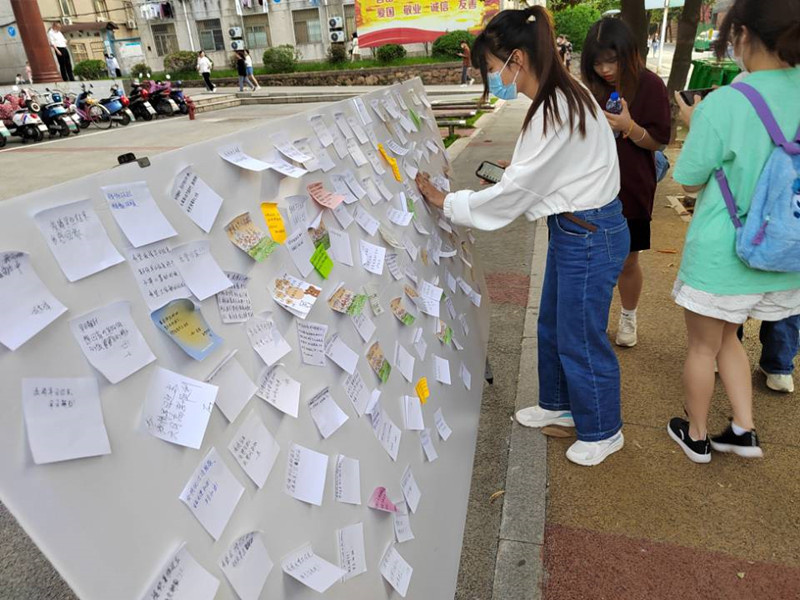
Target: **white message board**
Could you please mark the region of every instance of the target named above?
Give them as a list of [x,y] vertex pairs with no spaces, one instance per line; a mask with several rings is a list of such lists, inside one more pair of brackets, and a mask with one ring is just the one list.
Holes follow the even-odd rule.
[[[319,598],[312,586],[327,587],[325,598],[380,600],[407,586],[406,597],[424,600],[454,597],[477,430],[488,329],[488,294],[468,232],[448,225],[417,196],[408,172],[427,171],[445,187],[446,155],[420,80],[414,80],[263,126],[156,156],[148,168],[130,164],[0,204],[1,301],[22,316],[10,325],[15,351],[0,345],[0,498],[82,600],[159,598],[159,576],[166,569],[185,578],[177,597],[236,599],[229,576],[253,597],[292,600]],[[55,240],[33,218],[43,210],[86,200],[124,260],[70,283],[54,254],[60,244],[78,245],[81,216],[48,224]],[[346,243],[353,261],[335,261],[328,277],[325,257],[315,251],[315,267],[304,277],[288,247],[254,235],[252,227],[277,240],[311,224],[312,243],[321,225],[348,234],[335,236],[339,258]],[[397,543],[393,515],[367,503],[378,487],[394,507],[413,493],[414,509],[407,516],[415,538]],[[127,233],[150,218],[159,223],[159,236],[178,232],[151,246],[132,248]],[[365,269],[359,257],[362,240],[394,256],[380,275]],[[456,312],[430,316],[432,298],[416,291],[441,288]],[[384,383],[371,367],[367,355],[377,341],[392,369]],[[64,380],[96,379],[103,423],[94,398],[69,404],[85,387]],[[408,429],[408,399],[426,386],[430,397],[413,418],[415,429]],[[303,332],[307,363],[300,348],[299,322],[328,326],[321,336]],[[379,222],[379,231],[352,223],[356,207]],[[436,359],[449,361],[450,385],[437,381]],[[47,464],[35,464],[30,444],[46,444]],[[94,436],[95,443],[74,447],[68,431]],[[314,182],[331,194],[303,199]],[[191,291],[213,287],[218,297],[195,298]],[[41,436],[42,431],[63,425],[64,436]],[[351,192],[340,205],[335,180]],[[225,229],[235,219],[237,248]],[[190,213],[203,205],[202,227]],[[24,285],[2,287],[6,275]],[[409,224],[394,211],[415,213]],[[250,554],[250,540],[258,540],[258,554]],[[322,568],[317,579],[303,568]],[[348,575],[329,584],[340,568]],[[225,415],[213,402],[225,398]],[[103,424],[111,449],[102,446]],[[164,331],[183,339],[185,350]],[[105,377],[112,363],[115,383]],[[471,374],[471,387],[458,373]],[[189,166],[202,185],[187,176]],[[286,284],[302,279],[309,287]],[[93,256],[72,252],[86,262]],[[25,424],[39,432],[32,439]]]

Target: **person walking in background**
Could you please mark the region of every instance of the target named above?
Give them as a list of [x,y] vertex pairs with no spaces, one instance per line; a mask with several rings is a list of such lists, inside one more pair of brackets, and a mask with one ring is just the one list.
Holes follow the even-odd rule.
[[539,428],[550,425],[575,427],[578,439],[567,451],[567,459],[577,464],[593,467],[624,446],[620,405],[620,374],[618,361],[605,332],[613,290],[631,243],[618,194],[620,187],[618,160],[613,136],[598,105],[586,88],[568,73],[555,46],[552,18],[544,7],[533,6],[523,10],[505,10],[495,15],[472,46],[472,66],[479,68],[484,82],[484,97],[491,93],[501,99],[514,100],[518,90],[532,101],[512,158],[499,183],[480,191],[463,190],[446,194],[434,186],[427,174],[418,175],[417,184],[426,201],[444,211],[445,217],[456,224],[484,230],[498,230],[524,214],[529,221],[547,216],[550,237],[538,322],[539,405],[521,410],[515,416],[521,425]]
[[[700,192],[687,235],[680,270],[672,293],[676,303],[684,308],[688,337],[688,352],[684,370],[685,408],[689,420],[675,416],[667,426],[668,434],[693,462],[706,463],[711,461],[711,449],[747,457],[763,457],[754,426],[752,402],[752,380],[748,357],[737,335],[737,328],[749,317],[766,321],[781,321],[800,313],[800,273],[766,271],[749,268],[736,254],[736,231],[717,178],[719,168],[725,173],[739,218],[745,219],[763,168],[776,146],[747,96],[730,86],[724,86],[689,108],[676,93],[682,116],[690,129],[673,175],[688,193]],[[746,84],[762,97],[785,138],[792,140],[800,125],[800,111],[796,102],[787,102],[787,98],[800,98],[800,3],[795,0],[736,0],[721,26],[716,51],[721,59],[730,40],[749,73]],[[707,422],[715,382],[714,365],[715,359],[734,414],[729,425],[720,435],[708,439]]]
[[105,54],[105,60],[108,72],[110,77],[121,77],[122,75],[117,59],[113,55]]
[[462,41],[460,45],[461,51],[456,55],[462,58],[462,63],[461,86],[466,86],[468,82],[471,86],[474,82],[474,78],[470,78],[471,58],[471,51],[469,45],[465,42]]
[[59,67],[61,76],[63,81],[74,81],[71,59],[67,45],[67,41],[61,30],[61,23],[54,22],[47,34],[49,43],[55,53]]
[[28,60],[27,62],[26,60],[25,70],[25,74],[27,81],[28,85],[33,85],[34,81],[33,83],[32,70]]
[[358,34],[354,32],[351,39],[351,61],[355,62],[361,60],[361,54],[359,45]]
[[611,94],[616,91],[622,99],[622,114],[605,113],[608,123],[618,135],[616,143],[621,175],[620,197],[630,232],[631,247],[618,282],[618,287],[622,308],[615,343],[626,348],[637,345],[637,310],[643,286],[644,276],[639,259],[640,253],[651,248],[651,223],[656,187],[656,171],[654,151],[663,149],[670,141],[671,113],[667,89],[662,80],[646,68],[634,36],[628,25],[620,19],[605,18],[593,24],[587,35],[581,57],[581,77],[600,105],[605,106]]
[[198,54],[197,64],[196,66],[197,70],[201,75],[208,91],[215,92],[216,86],[211,82],[210,73],[213,67],[213,63],[205,54],[202,49]]
[[572,43],[570,41],[568,36],[564,34],[564,54],[563,56],[565,65],[568,71],[570,70],[571,66],[573,47]]
[[246,75],[247,79],[250,84],[255,86],[254,91],[261,88],[258,82],[254,75],[254,71],[252,58],[248,50],[246,49],[243,51],[244,55]]
[[235,52],[237,75],[238,73],[238,79],[239,91],[242,92],[246,81],[252,92],[256,90],[256,86],[251,82],[247,76],[246,61],[244,52],[240,50]]

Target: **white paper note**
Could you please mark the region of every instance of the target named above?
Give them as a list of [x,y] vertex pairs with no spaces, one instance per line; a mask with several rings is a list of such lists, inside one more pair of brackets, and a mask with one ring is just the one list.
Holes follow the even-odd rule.
[[353,266],[353,262],[351,242],[349,235],[345,232],[340,230],[330,228],[328,231],[330,243],[331,244],[330,251],[331,257],[336,264],[344,264],[349,266]]
[[422,328],[418,328],[415,332],[413,340],[414,340],[414,346],[417,353],[421,360],[425,360],[426,353],[427,349],[427,343],[424,338]]
[[360,465],[358,459],[350,458],[340,454],[336,457],[334,477],[334,497],[339,502],[358,505],[361,505]]
[[199,564],[189,552],[184,542],[166,562],[146,593],[140,597],[140,600],[213,600],[216,595],[220,582]]
[[258,172],[269,168],[268,164],[244,153],[238,144],[232,144],[218,149],[218,155],[225,160],[230,163],[245,169]]
[[327,325],[306,321],[296,321],[298,336],[299,346],[303,362],[309,365],[322,367],[325,366],[325,357],[324,353],[325,345],[325,337],[328,329]]
[[399,342],[396,342],[395,351],[395,365],[397,368],[408,382],[412,382],[414,369],[415,359]]
[[225,360],[224,364],[217,368],[206,378],[206,382],[219,387],[215,404],[222,412],[229,422],[233,422],[238,416],[258,389],[255,384],[240,363],[231,356]]
[[346,395],[351,402],[359,417],[361,417],[365,412],[370,399],[370,392],[365,383],[358,370],[356,370],[351,374],[347,375],[343,378],[342,385]]
[[428,427],[419,432],[420,440],[422,446],[427,459],[429,462],[433,462],[438,458],[438,454],[433,443],[431,431]]
[[435,425],[441,439],[446,442],[452,433],[451,429],[446,422],[441,407],[434,414],[434,419]]
[[267,578],[273,567],[273,563],[267,551],[261,532],[252,531],[236,539],[231,545],[219,562],[221,569],[241,600],[258,600]]
[[153,198],[145,181],[141,181],[109,186],[105,186],[101,188],[111,210],[112,215],[131,244],[136,248],[177,235],[177,233],[161,211]]
[[349,210],[344,203],[340,203],[336,208],[331,211],[339,224],[343,229],[347,229],[354,221],[353,217]]
[[408,505],[412,512],[416,513],[421,497],[421,493],[411,471],[410,466],[407,466],[401,478],[401,485],[404,497]]
[[449,385],[451,384],[449,361],[437,355],[434,355],[434,368],[436,380],[442,383]]
[[358,523],[341,529],[337,530],[337,543],[339,555],[339,565],[346,573],[342,579],[344,581],[361,574],[367,571],[365,546],[364,541],[363,523]]
[[246,329],[247,335],[253,348],[267,365],[272,365],[291,351],[291,347],[282,336],[278,328],[269,311],[265,311],[249,319],[246,324]]
[[143,337],[131,315],[131,304],[126,301],[118,301],[92,311],[70,320],[70,328],[86,359],[112,383],[116,384],[156,359]]
[[252,302],[247,287],[250,278],[243,274],[226,270],[224,274],[231,283],[231,287],[217,293],[216,297],[221,319],[223,323],[238,323],[245,322],[254,315],[253,311]]
[[380,223],[377,219],[372,216],[368,211],[360,206],[356,206],[354,213],[354,218],[359,225],[368,235],[373,236],[377,233]]
[[177,174],[171,193],[173,199],[194,223],[207,233],[209,233],[221,207],[223,199],[194,172],[190,165]]
[[328,455],[316,452],[300,445],[293,443],[288,451],[286,475],[284,490],[287,494],[298,500],[319,506],[322,506],[328,461]]
[[101,403],[96,378],[23,378],[22,383],[22,403],[29,445],[35,464],[42,464],[109,454],[111,450],[103,418]]
[[313,270],[313,266],[310,261],[315,249],[312,241],[306,229],[300,228],[287,238],[284,244],[293,262],[303,277],[306,277]]
[[256,394],[266,402],[282,412],[296,418],[298,414],[301,384],[290,376],[282,365],[277,365],[263,368],[256,383],[258,387]]
[[301,151],[292,144],[285,132],[277,132],[270,136],[271,141],[277,150],[278,150],[286,157],[297,162],[304,163],[312,159],[312,156]]
[[383,274],[383,267],[385,258],[386,248],[372,244],[363,240],[359,240],[361,259],[362,266],[369,272],[379,275]]
[[314,396],[308,402],[308,408],[314,422],[320,434],[325,440],[329,437],[343,425],[348,419],[347,414],[340,408],[331,395],[329,388],[326,387]]
[[334,143],[330,131],[322,116],[323,115],[313,115],[309,117],[309,122],[323,147],[327,147]]
[[372,337],[376,330],[376,326],[366,313],[364,310],[362,313],[351,317],[351,319],[357,332],[364,342],[368,342]]
[[350,374],[354,372],[359,358],[358,353],[354,352],[341,338],[338,333],[334,333],[328,339],[325,346],[325,355],[345,371]]
[[172,300],[191,297],[191,292],[185,283],[175,262],[166,242],[159,242],[137,249],[130,248],[126,250],[129,264],[141,293],[151,312],[160,308]]
[[33,268],[28,253],[10,251],[0,253],[0,342],[13,351],[41,331],[68,309],[48,290]]
[[210,242],[203,240],[199,240],[171,248],[170,252],[181,275],[186,285],[197,298],[201,301],[232,286],[231,282],[219,266],[210,251]]
[[241,425],[227,447],[238,463],[248,476],[259,488],[263,487],[272,469],[280,451],[280,446],[261,420],[256,410],[252,410]]
[[372,408],[370,416],[374,434],[382,446],[395,462],[397,458],[401,437],[401,431],[382,408],[379,400]]
[[379,569],[382,575],[398,593],[402,597],[406,596],[413,572],[413,568],[406,562],[393,545],[390,545],[381,559]]
[[397,505],[398,510],[392,514],[394,531],[396,540],[399,544],[414,539],[414,535],[412,530],[408,511],[408,507],[406,503],[401,501]]
[[406,430],[415,430],[419,431],[424,430],[424,422],[422,410],[422,405],[419,399],[416,396],[406,395],[402,397],[403,412]]
[[311,544],[308,544],[286,555],[282,560],[282,571],[319,593],[323,593],[346,575],[346,571],[314,554]]
[[471,374],[464,364],[463,361],[460,365],[460,375],[466,389],[469,390],[471,389]]
[[172,443],[198,449],[201,445],[218,390],[217,386],[201,382],[157,366],[153,372],[146,394],[143,415],[143,422],[147,430],[154,436]]
[[124,260],[110,240],[99,218],[93,208],[90,200],[83,200],[43,210],[34,215],[34,220],[68,281],[73,282],[117,264]]

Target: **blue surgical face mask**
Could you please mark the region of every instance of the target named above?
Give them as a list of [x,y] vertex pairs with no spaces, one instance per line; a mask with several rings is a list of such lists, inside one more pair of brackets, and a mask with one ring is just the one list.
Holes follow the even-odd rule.
[[502,82],[501,74],[505,69],[511,59],[510,55],[500,71],[495,73],[488,73],[488,84],[490,93],[500,99],[507,100],[514,100],[517,96],[516,80],[519,72],[518,70],[513,81],[507,85]]

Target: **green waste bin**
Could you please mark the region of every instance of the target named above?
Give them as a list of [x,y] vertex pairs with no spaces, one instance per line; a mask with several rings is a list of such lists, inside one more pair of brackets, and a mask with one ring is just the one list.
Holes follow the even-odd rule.
[[734,61],[725,60],[720,62],[710,59],[694,60],[692,62],[694,68],[687,89],[701,89],[710,88],[715,85],[720,86],[729,84],[741,72],[738,66]]

